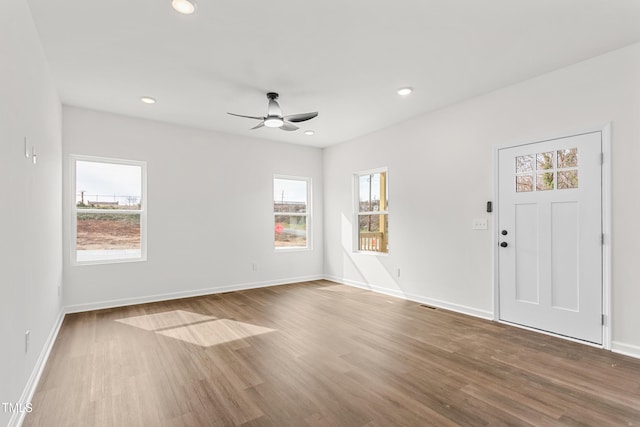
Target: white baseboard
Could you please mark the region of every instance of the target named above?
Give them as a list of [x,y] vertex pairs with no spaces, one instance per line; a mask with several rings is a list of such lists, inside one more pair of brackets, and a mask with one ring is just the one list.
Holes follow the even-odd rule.
[[472,316],[489,320],[493,320],[494,316],[493,312],[439,300],[425,297],[420,295],[406,293],[401,291],[351,280],[328,275],[325,275],[324,278],[331,281],[359,288],[373,291],[379,293],[436,307]]
[[[19,401],[20,407],[25,408],[27,404],[32,401],[37,385],[46,365],[47,361],[64,319],[65,312],[63,307],[59,313],[55,323],[47,338],[25,387]],[[21,426],[26,415],[24,411],[14,412],[8,423],[8,427]]]
[[82,304],[71,305],[66,307],[66,313],[75,313],[95,310],[112,308],[163,301],[207,295],[236,291],[289,284],[324,279],[323,275],[317,275],[313,276],[308,276],[296,277],[266,281],[244,283],[212,288],[176,292],[129,298],[111,300]]
[[631,345],[615,341],[612,341],[611,350],[613,352],[640,359],[640,346]]

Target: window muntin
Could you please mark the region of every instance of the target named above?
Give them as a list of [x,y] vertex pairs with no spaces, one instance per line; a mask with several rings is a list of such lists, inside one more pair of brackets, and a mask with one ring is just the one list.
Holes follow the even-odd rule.
[[145,198],[146,166],[144,162],[76,156],[72,156],[73,180],[73,202],[72,217],[73,221],[72,252],[72,262],[82,264],[134,261],[146,260],[146,217]]
[[386,169],[360,173],[355,176],[357,191],[357,250],[367,252],[388,253],[388,193],[387,172]]
[[516,192],[526,192],[556,190],[571,189],[577,189],[579,184],[578,179],[579,170],[578,159],[578,148],[570,148],[546,152],[515,157],[515,174]]
[[310,178],[279,176],[274,176],[273,183],[274,242],[275,250],[294,249],[310,249]]

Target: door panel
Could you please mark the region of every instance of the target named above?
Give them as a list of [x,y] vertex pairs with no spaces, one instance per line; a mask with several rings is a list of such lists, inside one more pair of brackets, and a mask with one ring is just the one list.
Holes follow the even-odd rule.
[[601,132],[586,134],[502,149],[498,152],[499,192],[499,238],[503,246],[499,248],[499,315],[502,320],[595,343],[602,344],[602,293]]
[[539,290],[538,285],[539,281],[537,259],[536,255],[538,250],[538,230],[537,226],[538,208],[536,204],[528,203],[515,205],[515,235],[519,237],[515,241],[515,245],[516,249],[515,254],[516,282],[515,280],[516,292],[515,298],[522,302],[539,303]]
[[551,282],[552,292],[552,299],[551,304],[555,308],[577,311],[579,307],[578,300],[578,282],[577,278],[579,249],[578,232],[578,202],[556,202],[551,204],[551,242],[552,278]]

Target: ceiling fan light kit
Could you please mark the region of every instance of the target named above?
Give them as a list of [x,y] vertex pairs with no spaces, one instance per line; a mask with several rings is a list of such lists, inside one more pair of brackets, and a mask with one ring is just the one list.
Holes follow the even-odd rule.
[[280,127],[284,124],[283,120],[276,117],[269,117],[264,120],[264,125],[267,127],[276,128]]
[[261,122],[259,123],[251,129],[251,130],[263,127],[276,128],[286,131],[294,131],[300,128],[293,124],[311,119],[317,116],[318,112],[305,113],[283,116],[281,109],[277,101],[279,95],[274,92],[267,93],[268,105],[268,111],[265,117],[243,115],[232,113],[227,113],[230,115],[258,120]]

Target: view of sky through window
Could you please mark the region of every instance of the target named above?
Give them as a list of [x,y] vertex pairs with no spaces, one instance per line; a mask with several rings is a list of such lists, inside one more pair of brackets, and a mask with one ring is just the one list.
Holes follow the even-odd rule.
[[133,203],[135,204],[140,203],[142,171],[140,166],[86,161],[79,161],[76,164],[76,193],[77,202],[81,201],[82,191],[86,200],[97,201],[118,201],[122,204]]
[[283,179],[275,178],[274,181],[274,202],[282,203],[285,202],[293,202],[306,203],[307,199],[307,182],[300,180]]
[[376,200],[380,200],[380,173],[368,175],[361,175],[359,178],[359,186],[360,202],[366,202]]

